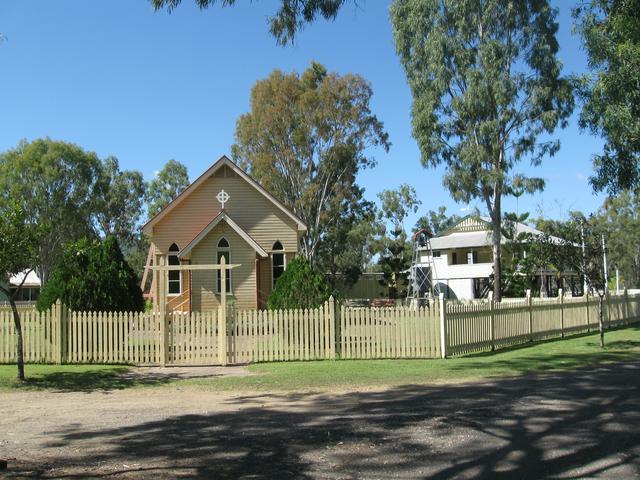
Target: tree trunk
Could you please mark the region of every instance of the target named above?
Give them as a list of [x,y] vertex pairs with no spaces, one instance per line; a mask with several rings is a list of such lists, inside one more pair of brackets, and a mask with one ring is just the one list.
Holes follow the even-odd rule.
[[494,282],[493,289],[493,297],[495,301],[500,302],[501,300],[501,287],[502,283],[501,260],[501,211],[500,198],[496,197],[491,217],[492,223],[492,241],[493,263]]
[[599,328],[600,346],[603,350],[605,346],[604,341],[604,303],[603,298],[604,300],[604,295],[599,295],[598,311],[599,321]]
[[17,354],[18,374],[18,378],[21,382],[25,380],[24,365],[23,340],[20,316],[16,305],[14,297],[9,297],[9,300],[13,314],[13,317],[16,331],[17,343]]

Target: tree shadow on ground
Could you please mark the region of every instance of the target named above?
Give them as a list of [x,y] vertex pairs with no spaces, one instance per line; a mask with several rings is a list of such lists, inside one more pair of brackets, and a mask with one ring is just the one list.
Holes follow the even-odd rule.
[[640,341],[626,340],[619,341],[615,341],[606,343],[606,348],[622,350],[635,349],[640,349]]
[[[599,348],[599,339],[593,336],[598,332],[593,331],[567,335],[564,337],[557,337],[520,343],[513,345],[499,348],[494,351],[489,350],[459,355],[458,358],[475,358],[492,357],[499,354],[531,348],[532,346],[549,345],[557,344],[558,346],[565,345],[567,340],[573,340],[585,337],[593,337],[592,341],[586,343],[586,346],[598,348],[597,353],[603,352]],[[640,342],[632,341],[609,341],[606,334],[616,331],[636,332],[640,331],[640,326],[623,326],[614,328],[607,329],[605,333],[605,350],[613,350],[621,348],[628,349],[640,347]]]
[[139,387],[149,387],[166,385],[177,380],[188,378],[212,378],[218,375],[207,373],[185,376],[177,370],[173,372],[169,369],[139,372],[143,369],[122,366],[106,369],[100,369],[81,371],[72,370],[59,372],[43,373],[33,377],[29,377],[22,383],[15,383],[14,387],[19,389],[34,390],[45,390],[55,392],[105,392],[128,389]]
[[[588,368],[603,364],[615,362],[632,361],[640,358],[640,342],[632,340],[620,340],[606,341],[604,350],[600,348],[598,339],[594,337],[584,344],[585,351],[577,351],[574,347],[567,345],[566,339],[557,338],[537,342],[520,344],[494,351],[480,352],[457,357],[460,361],[449,365],[452,372],[468,372],[476,371],[486,378],[499,377],[506,375],[540,373],[571,369]],[[554,348],[545,350],[544,355],[530,347],[539,345],[553,346]],[[593,332],[588,334],[572,336],[571,338],[582,336],[586,337],[593,336]],[[519,355],[503,355],[509,352],[519,352]],[[495,374],[487,375],[488,371]],[[567,347],[565,352],[562,347]]]
[[384,391],[341,394],[272,394],[227,398],[217,413],[188,414],[115,428],[89,430],[75,423],[51,433],[48,447],[81,452],[57,460],[47,467],[25,464],[9,474],[18,477],[84,478],[89,477],[126,478],[154,477],[159,478],[338,478],[571,478],[593,476],[628,478],[640,475],[640,410],[639,361],[558,374],[502,379],[491,382],[449,386],[402,386]]
[[565,353],[547,354],[543,356],[535,353],[505,358],[496,357],[490,363],[480,360],[475,362],[471,357],[465,361],[449,365],[451,371],[456,377],[456,372],[468,373],[476,371],[484,377],[490,379],[494,377],[500,378],[506,374],[516,375],[551,372],[555,371],[577,369],[591,367],[614,362],[632,361],[639,358],[638,351],[629,346],[620,348],[616,345],[615,350],[602,351],[594,344],[592,352],[577,353],[573,351]]

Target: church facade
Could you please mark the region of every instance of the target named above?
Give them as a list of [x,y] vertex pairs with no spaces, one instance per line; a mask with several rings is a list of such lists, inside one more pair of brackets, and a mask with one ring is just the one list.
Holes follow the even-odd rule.
[[[206,265],[219,264],[224,257],[227,264],[239,265],[227,273],[226,284],[227,299],[241,309],[264,308],[271,290],[291,259],[298,254],[301,237],[306,231],[306,226],[300,219],[227,157],[223,156],[143,227],[143,232],[152,239],[146,268],[161,265]],[[222,275],[219,270],[172,270],[167,273],[167,309],[188,312],[214,309],[220,305]],[[158,271],[151,269],[153,273],[151,296],[157,302]]]

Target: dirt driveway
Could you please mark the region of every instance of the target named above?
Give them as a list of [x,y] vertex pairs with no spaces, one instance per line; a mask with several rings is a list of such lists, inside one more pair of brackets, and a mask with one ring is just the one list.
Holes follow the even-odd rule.
[[572,478],[593,477],[619,479],[640,478],[640,361],[569,373],[499,380],[495,382],[439,386],[407,386],[379,391],[341,393],[220,396],[200,391],[170,387],[95,393],[1,393],[0,456],[11,460],[7,478],[275,478],[385,479],[394,478]]

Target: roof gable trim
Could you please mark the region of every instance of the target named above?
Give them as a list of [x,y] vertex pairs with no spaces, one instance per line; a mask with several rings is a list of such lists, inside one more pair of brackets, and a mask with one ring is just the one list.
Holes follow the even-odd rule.
[[179,252],[178,257],[183,258],[189,254],[197,244],[198,244],[223,220],[237,233],[263,258],[267,258],[268,256],[267,252],[249,235],[240,227],[223,211],[222,211],[182,250]]

